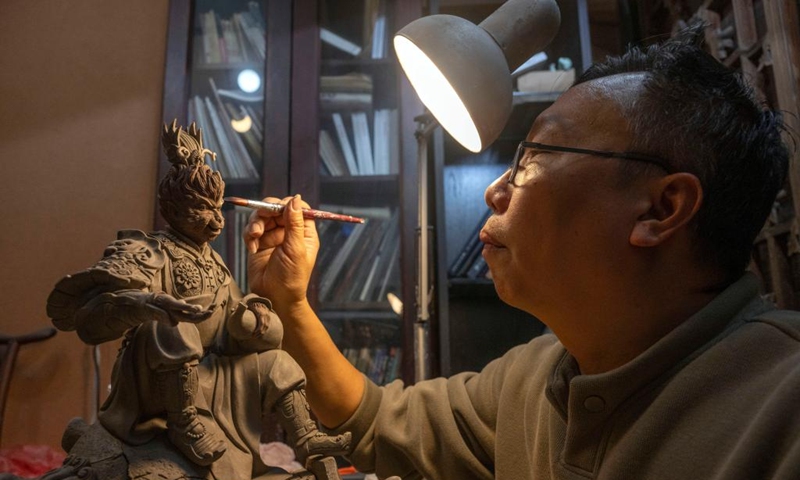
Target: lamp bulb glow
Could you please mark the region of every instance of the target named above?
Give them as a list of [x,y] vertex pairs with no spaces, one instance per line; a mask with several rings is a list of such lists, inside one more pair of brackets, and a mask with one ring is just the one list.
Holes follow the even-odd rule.
[[257,91],[261,86],[261,79],[258,73],[251,69],[245,69],[240,72],[237,78],[237,82],[240,89],[247,93],[252,93]]
[[480,135],[470,114],[465,105],[447,79],[428,56],[408,38],[399,35],[394,37],[394,44],[398,59],[409,80],[423,103],[446,131],[463,146],[473,152],[479,152],[482,148]]

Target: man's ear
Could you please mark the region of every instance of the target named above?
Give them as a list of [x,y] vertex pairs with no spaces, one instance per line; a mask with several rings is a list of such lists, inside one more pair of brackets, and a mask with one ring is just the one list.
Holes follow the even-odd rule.
[[650,203],[648,211],[638,218],[631,232],[629,241],[631,245],[641,247],[650,247],[660,245],[681,229],[685,227],[696,214],[702,204],[703,194],[702,186],[699,180],[695,175],[683,172],[668,175],[652,182],[649,187]]

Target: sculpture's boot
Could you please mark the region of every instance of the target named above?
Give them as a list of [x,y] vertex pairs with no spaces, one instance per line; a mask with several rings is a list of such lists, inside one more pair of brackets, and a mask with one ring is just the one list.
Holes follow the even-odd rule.
[[300,389],[295,391],[290,391],[278,400],[276,407],[280,424],[287,433],[289,443],[295,450],[298,460],[304,465],[309,457],[317,455],[324,456],[342,455],[349,452],[351,440],[350,432],[334,436],[328,435],[319,431],[317,425],[310,417],[310,409],[306,399],[304,390]]
[[167,414],[167,428],[168,437],[174,446],[180,450],[185,456],[195,463],[202,466],[208,466],[221,457],[226,449],[226,442],[219,437],[217,428],[212,419],[202,417],[198,415],[195,401],[199,386],[197,368],[197,362],[183,364],[182,368],[158,372],[157,376],[159,388]]

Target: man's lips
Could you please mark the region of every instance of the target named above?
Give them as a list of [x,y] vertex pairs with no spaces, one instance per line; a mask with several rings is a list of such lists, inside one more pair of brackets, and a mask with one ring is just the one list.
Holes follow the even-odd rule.
[[486,246],[497,248],[501,248],[504,246],[496,240],[495,240],[493,236],[484,229],[480,231],[479,237],[481,242]]

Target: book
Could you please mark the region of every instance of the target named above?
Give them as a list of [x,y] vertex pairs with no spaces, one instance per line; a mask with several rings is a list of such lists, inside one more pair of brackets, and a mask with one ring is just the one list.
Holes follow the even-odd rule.
[[339,92],[372,93],[373,89],[372,76],[359,72],[352,72],[344,75],[324,75],[320,76],[320,80],[319,87],[320,91],[329,92]]
[[397,172],[392,172],[392,149],[393,145],[392,136],[396,131],[392,131],[392,114],[397,110],[383,109],[379,109],[374,112],[373,144],[373,157],[375,172],[376,175],[385,175]]
[[370,134],[366,112],[352,112],[351,117],[354,131],[355,149],[359,175],[375,175],[372,153]]
[[375,256],[385,231],[387,219],[368,219],[366,228],[356,254],[352,256],[339,282],[339,286],[334,293],[333,301],[344,303],[358,300],[360,293],[367,278],[371,265],[371,261]]
[[229,178],[240,178],[240,173],[235,167],[235,163],[232,158],[235,154],[224,131],[225,128],[216,110],[216,108],[208,97],[204,97],[203,100],[206,112],[210,121],[215,137],[218,141],[219,149],[217,152],[217,160],[225,166],[224,170],[228,172]]
[[372,58],[373,43],[376,22],[378,14],[380,0],[364,0],[364,4],[362,22],[362,44],[364,47],[362,53],[363,58]]
[[217,64],[222,62],[222,53],[220,47],[220,38],[217,23],[217,18],[216,14],[212,9],[202,14],[202,25],[201,27],[203,43],[204,59],[206,64]]
[[[317,259],[318,271],[324,274],[328,269],[333,259],[341,249],[344,242],[347,239],[349,231],[341,224],[332,222],[323,222],[320,226],[320,230],[319,235],[321,247]],[[326,229],[325,225],[330,225]]]
[[372,361],[367,376],[370,380],[379,385],[383,382],[386,364],[388,360],[388,349],[384,346],[378,346],[373,349],[372,354]]
[[338,49],[353,56],[358,56],[361,54],[362,48],[356,44],[350,41],[326,28],[322,27],[320,30],[320,37],[321,41]]
[[241,178],[259,178],[259,174],[254,165],[252,158],[247,149],[242,138],[233,130],[230,116],[222,101],[213,78],[209,78],[209,83],[211,87],[214,98],[218,116],[220,120],[222,133],[217,135],[227,137],[227,141],[231,149],[232,156],[230,157],[231,163],[239,174]]
[[388,114],[389,120],[388,134],[389,146],[389,174],[399,174],[400,170],[400,146],[399,125],[399,113],[398,109],[391,109]]
[[324,165],[331,176],[349,176],[349,171],[346,163],[340,151],[330,134],[327,130],[321,129],[319,132],[319,143],[320,157]]
[[364,224],[357,224],[359,225],[346,226],[351,230],[341,248],[331,262],[328,268],[322,275],[319,286],[319,298],[324,301],[329,301],[329,295],[346,263],[349,259],[351,253],[358,243],[360,238],[364,231]]
[[391,382],[400,377],[400,371],[402,364],[402,349],[399,347],[390,347],[389,352],[389,357],[385,369],[384,378],[382,379],[384,384]]
[[369,301],[376,301],[381,299],[374,293],[376,279],[381,268],[387,268],[389,264],[387,260],[391,255],[395,243],[399,242],[398,229],[399,231],[399,210],[395,210],[388,222],[385,228],[377,250],[372,257],[370,261],[370,266],[364,279],[362,287],[357,300],[362,302]]
[[377,13],[374,20],[374,24],[372,32],[371,59],[381,59],[386,57],[387,32],[387,28],[386,24],[387,20],[385,11],[386,5],[384,1],[379,1],[376,9]]
[[246,10],[234,13],[223,19],[214,9],[199,13],[197,40],[198,47],[195,51],[200,54],[196,58],[200,59],[201,63],[208,65],[238,63],[248,61],[263,61],[266,53],[265,24],[258,2],[249,2]]
[[239,12],[235,17],[241,28],[244,38],[246,39],[252,53],[249,60],[254,61],[263,61],[266,57],[266,42],[265,31],[262,19],[260,15],[254,15],[252,11]]
[[474,235],[471,239],[465,261],[456,272],[454,276],[457,277],[466,277],[469,271],[477,260],[482,257],[481,253],[483,248],[483,245],[478,236],[479,235]]
[[479,237],[479,233],[488,218],[491,214],[491,209],[487,208],[480,220],[474,228],[472,232],[467,238],[458,255],[455,260],[448,269],[448,277],[460,277],[465,276],[472,264],[480,253],[482,246]]
[[372,363],[372,355],[369,347],[361,347],[358,352],[358,357],[355,366],[359,371],[365,374],[369,372],[370,367]]
[[376,296],[376,300],[383,300],[385,297],[387,292],[399,286],[399,264],[400,242],[398,241],[394,243],[392,253],[388,260],[385,268],[383,269],[384,273],[378,292]]
[[206,162],[214,171],[218,171],[223,178],[230,178],[230,174],[227,164],[219,157],[220,147],[215,132],[207,112],[204,100],[199,96],[193,96],[190,102],[190,112],[192,116],[189,121],[195,121],[202,132],[205,147],[217,154],[217,159],[213,160],[207,155]]
[[220,48],[224,55],[224,63],[236,63],[244,61],[242,54],[240,42],[237,36],[236,29],[232,20],[230,19],[221,19],[220,24],[222,32],[222,39],[224,48]]
[[467,278],[474,279],[481,277],[485,270],[487,266],[485,258],[479,254],[475,260],[469,268],[466,274]]
[[320,107],[324,110],[328,111],[345,110],[363,110],[372,108],[372,92],[331,92],[321,91],[319,95],[320,101]]
[[355,155],[349,139],[342,115],[339,113],[333,113],[332,117],[337,135],[340,144],[341,150],[344,156],[350,175],[359,175],[359,170],[356,161]]

